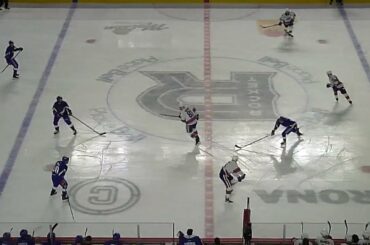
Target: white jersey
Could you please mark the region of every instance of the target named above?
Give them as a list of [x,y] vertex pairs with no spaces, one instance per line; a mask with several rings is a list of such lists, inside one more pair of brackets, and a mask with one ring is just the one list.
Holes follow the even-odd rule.
[[199,116],[199,114],[197,113],[195,108],[191,109],[188,107],[186,107],[180,111],[180,116],[181,120],[185,122],[187,126],[188,125],[193,125],[197,124]]
[[336,75],[329,75],[328,78],[329,76],[330,87],[338,89],[340,89],[344,88],[344,86],[342,82],[340,82]]
[[234,173],[234,175],[240,171],[240,170],[239,166],[238,166],[236,161],[230,161],[226,163],[223,167],[224,172],[225,172],[229,175],[233,175]]
[[290,13],[288,14],[284,13],[280,18],[280,21],[285,25],[293,25],[295,18],[296,14],[292,11],[287,11]]
[[370,240],[360,239],[358,243],[360,245],[370,245]]
[[320,238],[319,236],[316,240],[316,244],[321,245],[334,245],[334,241],[331,239],[325,238],[320,236]]

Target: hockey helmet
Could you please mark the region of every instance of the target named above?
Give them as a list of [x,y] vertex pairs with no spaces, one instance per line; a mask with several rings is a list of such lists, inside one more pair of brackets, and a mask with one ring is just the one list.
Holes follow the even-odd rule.
[[67,163],[69,162],[69,157],[63,156],[62,158],[62,162]]
[[118,233],[114,233],[113,236],[113,240],[119,240],[120,238],[120,234]]
[[9,45],[14,44],[14,43],[11,39],[9,42]]
[[57,96],[56,100],[57,98],[57,101],[61,101],[63,98],[61,96]]
[[363,231],[362,235],[364,240],[369,240],[370,238],[370,231],[365,231],[367,230]]
[[330,76],[332,75],[332,71],[327,71],[327,75]]
[[28,235],[28,231],[26,229],[22,229],[20,232],[20,236],[23,237],[24,237]]
[[75,242],[76,244],[79,243],[83,243],[83,236],[81,235],[77,235],[75,238]]
[[236,155],[232,156],[232,161],[236,161],[234,162],[238,161],[238,157],[239,156]]
[[286,9],[285,14],[285,15],[289,15],[290,14],[290,10],[288,9]]
[[11,237],[11,236],[10,232],[7,232],[3,233],[3,239],[6,240],[10,239]]

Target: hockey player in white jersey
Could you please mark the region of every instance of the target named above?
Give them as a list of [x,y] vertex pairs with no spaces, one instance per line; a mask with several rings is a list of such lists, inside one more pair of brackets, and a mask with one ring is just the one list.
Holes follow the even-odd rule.
[[364,239],[361,239],[358,243],[358,244],[363,245],[370,245],[370,231],[365,230],[365,232],[364,230],[362,234],[363,238]]
[[296,15],[294,12],[288,9],[281,15],[280,20],[278,24],[281,25],[283,24],[285,28],[284,27],[285,34],[291,37],[293,37],[293,36],[292,32],[295,19]]
[[323,229],[320,233],[321,236],[317,237],[316,242],[317,245],[334,245],[334,240],[333,242],[332,238],[329,233],[326,229]]
[[236,156],[233,156],[231,161],[227,162],[221,169],[219,175],[220,179],[222,180],[226,187],[225,203],[226,202],[232,203],[231,199],[230,201],[230,196],[233,190],[231,186],[237,182],[234,180],[234,176],[240,183],[245,177],[245,173],[241,170],[237,164],[238,158],[238,156],[234,155]]
[[327,71],[327,74],[329,79],[329,83],[327,83],[326,87],[329,88],[331,87],[333,90],[336,101],[338,102],[338,92],[339,90],[351,105],[352,103],[352,101],[347,93],[346,89],[344,87],[343,83],[339,80],[337,76],[332,73],[331,71]]
[[195,139],[195,145],[197,145],[200,143],[200,139],[198,134],[196,126],[199,119],[199,115],[197,112],[195,107],[194,106],[191,110],[188,106],[180,106],[179,109],[180,109],[180,113],[179,116],[180,120],[186,124],[186,132],[190,134],[190,137]]

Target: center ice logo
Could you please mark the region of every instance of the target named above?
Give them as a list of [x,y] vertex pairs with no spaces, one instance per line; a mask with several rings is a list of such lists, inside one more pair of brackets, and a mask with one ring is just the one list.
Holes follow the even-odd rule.
[[147,23],[128,23],[118,24],[110,26],[107,26],[103,29],[108,30],[112,30],[113,32],[114,33],[118,35],[126,35],[130,33],[130,32],[134,30],[149,31],[161,31],[169,28],[165,25],[167,24],[157,24],[149,22]]
[[[278,96],[272,84],[272,79],[277,72],[230,72],[230,80],[213,80],[211,85],[212,93],[212,114],[213,120],[263,120],[276,118],[275,109],[275,102]],[[202,81],[190,72],[184,71],[141,71],[140,73],[157,82],[156,85],[148,89],[138,96],[137,100],[142,108],[155,115],[164,114],[171,114],[178,113],[178,109],[179,101],[196,106],[196,107],[201,114],[204,109],[204,99],[205,93]]]

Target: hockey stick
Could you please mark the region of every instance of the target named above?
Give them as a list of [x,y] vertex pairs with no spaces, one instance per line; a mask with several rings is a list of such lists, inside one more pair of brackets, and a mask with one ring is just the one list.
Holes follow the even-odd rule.
[[159,114],[162,116],[173,117],[178,118],[179,116],[178,115],[166,114]]
[[[6,64],[8,65],[0,72],[2,73],[8,68],[10,64]],[[22,51],[20,51],[11,59],[15,59]]]
[[236,144],[235,145],[236,148],[240,148],[237,150],[236,151],[242,150],[241,149],[253,144],[262,140],[270,136],[271,135],[266,135],[252,142],[242,146],[240,146]]
[[58,223],[55,223],[52,227],[51,229],[53,232],[58,225]]
[[67,199],[70,211],[73,221],[75,222],[75,219],[73,211],[71,207],[71,205],[69,199],[70,198]]
[[328,230],[329,236],[331,233],[331,223],[328,221],[327,221],[329,229]]
[[294,37],[292,34],[285,30],[284,30],[287,35],[291,37]]
[[101,136],[107,133],[105,132],[99,132],[94,129],[90,126],[75,116],[73,115],[69,115],[78,121],[82,124],[89,128],[90,129],[97,134]]
[[84,235],[84,237],[86,237],[88,229],[87,227],[86,227]]
[[368,227],[370,223],[370,222],[368,222],[365,226],[365,230],[366,232]]
[[12,226],[9,232],[11,235],[11,233],[13,229],[13,228]]
[[345,234],[345,239],[347,237],[348,231],[348,225],[346,220],[344,220],[345,228],[346,229]]
[[303,234],[304,229],[303,224],[303,222],[301,222],[301,233]]
[[272,27],[277,26],[280,24],[278,23],[275,24],[267,26],[264,26],[260,25],[262,29],[263,28],[268,28]]

